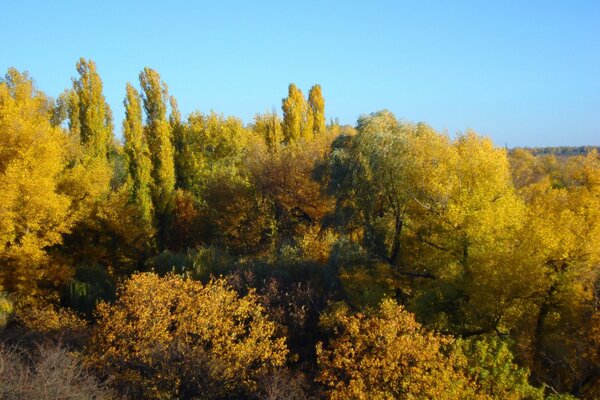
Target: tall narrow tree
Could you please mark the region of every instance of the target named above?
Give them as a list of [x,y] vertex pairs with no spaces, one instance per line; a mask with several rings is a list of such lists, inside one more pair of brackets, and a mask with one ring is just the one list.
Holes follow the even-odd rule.
[[177,102],[174,96],[170,96],[169,98],[171,109],[169,117],[169,122],[172,133],[172,138],[174,149],[174,163],[176,179],[176,187],[179,188],[188,189],[187,168],[189,153],[188,155],[189,144],[186,140],[184,126],[181,121],[181,114],[180,114]]
[[146,112],[146,124],[144,131],[148,145],[152,167],[151,174],[153,183],[151,187],[152,198],[158,222],[159,244],[164,243],[165,234],[169,212],[171,207],[175,185],[174,153],[172,139],[172,131],[167,116],[168,89],[166,84],[162,82],[159,75],[155,70],[145,67],[139,77],[142,90],[143,105]]
[[288,88],[288,97],[282,100],[283,121],[282,128],[285,142],[290,143],[296,141],[301,138],[306,138],[307,133],[312,134],[312,129],[308,130],[307,127],[307,105],[302,92],[295,84],[291,83]]
[[314,136],[321,134],[325,132],[325,102],[322,93],[321,86],[317,84],[312,86],[309,92],[308,103],[309,111],[312,122],[312,130]]
[[152,164],[150,159],[147,141],[144,135],[142,116],[142,109],[140,96],[138,92],[131,84],[127,83],[126,90],[126,97],[124,101],[125,111],[125,119],[123,123],[123,132],[125,141],[124,146],[124,150],[127,163],[127,168],[129,176],[132,182],[132,195],[131,200],[137,206],[144,221],[151,223],[153,215],[153,208],[151,194],[151,176]]
[[112,149],[113,139],[112,113],[102,93],[103,85],[96,68],[94,61],[81,58],[76,66],[80,78],[73,80],[73,90],[68,97],[71,134],[79,135],[81,142],[85,147],[88,154],[92,156],[98,156],[109,157]]

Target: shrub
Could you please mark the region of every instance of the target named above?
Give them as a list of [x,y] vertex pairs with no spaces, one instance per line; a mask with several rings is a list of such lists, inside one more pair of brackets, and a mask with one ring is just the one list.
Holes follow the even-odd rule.
[[328,346],[319,343],[317,347],[318,364],[321,369],[317,380],[325,385],[328,396],[332,399],[428,399],[473,398],[473,388],[467,378],[456,368],[459,361],[445,355],[442,349],[451,342],[448,338],[426,331],[415,319],[413,315],[391,300],[384,300],[376,311],[371,315],[360,313],[352,313],[346,305],[339,305],[322,318],[322,325],[334,334]]
[[65,400],[114,399],[114,395],[106,388],[86,369],[78,356],[59,346],[42,346],[37,348],[36,354],[30,355],[22,353],[15,347],[9,348],[0,344],[0,398],[7,400],[20,400],[24,399],[47,400],[61,399]]
[[114,305],[103,303],[98,306],[99,323],[92,336],[90,360],[94,366],[107,375],[111,375],[117,387],[135,397],[154,398],[175,397],[192,398],[200,395],[204,398],[217,398],[226,395],[255,392],[257,377],[269,370],[284,365],[288,351],[284,339],[276,337],[276,325],[266,318],[254,292],[240,298],[222,279],[212,280],[206,285],[172,274],[162,278],[153,273],[136,274],[120,289],[119,298]]

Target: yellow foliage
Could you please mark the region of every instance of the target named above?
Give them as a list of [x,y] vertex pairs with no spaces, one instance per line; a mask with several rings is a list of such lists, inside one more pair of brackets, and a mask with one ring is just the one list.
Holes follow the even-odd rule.
[[31,80],[14,70],[10,70],[5,81],[0,81],[0,188],[0,259],[3,267],[0,271],[0,283],[9,290],[34,294],[36,283],[46,278],[44,268],[47,261],[46,248],[61,243],[63,234],[71,229],[73,219],[69,212],[71,202],[69,197],[59,191],[59,180],[65,165],[66,137],[58,127],[52,126],[50,122],[48,101],[44,94],[36,90]]
[[317,354],[320,373],[317,379],[328,387],[327,392],[330,399],[438,399],[473,398],[473,392],[466,377],[458,371],[458,361],[443,355],[442,347],[450,343],[450,339],[425,331],[412,315],[391,300],[384,300],[377,311],[372,315],[350,313],[346,306],[339,306],[323,318],[321,324],[333,330],[335,336],[326,348],[320,342],[317,347]]
[[71,310],[50,304],[42,304],[34,299],[23,299],[17,303],[15,314],[19,323],[29,330],[41,333],[63,333],[67,330],[74,331],[85,329],[86,325],[86,321],[84,320]]
[[[168,392],[173,394],[181,391],[179,371],[199,357],[211,366],[208,373],[210,379],[221,383],[224,389],[232,391],[243,389],[252,391],[258,374],[272,367],[279,367],[285,363],[287,352],[285,339],[275,337],[276,325],[267,319],[253,291],[241,298],[220,279],[214,280],[206,285],[175,275],[169,275],[163,278],[153,273],[133,275],[121,289],[119,299],[114,305],[100,304],[98,308],[99,323],[93,335],[91,360],[93,364],[117,375],[116,380],[135,387],[148,397],[159,398]],[[170,359],[173,352],[181,355]]]
[[303,257],[308,260],[323,264],[327,263],[331,253],[331,248],[339,236],[330,230],[321,231],[320,227],[312,226],[306,230],[306,232],[299,241],[299,247],[302,252]]

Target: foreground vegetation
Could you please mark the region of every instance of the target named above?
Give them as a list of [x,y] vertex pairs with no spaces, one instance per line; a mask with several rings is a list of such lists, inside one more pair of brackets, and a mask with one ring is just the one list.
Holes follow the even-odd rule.
[[28,74],[11,69],[0,83],[0,347],[0,398],[90,398],[423,399],[555,399],[600,398],[600,158],[595,149],[580,155],[537,154],[520,148],[508,152],[472,131],[452,138],[425,125],[399,121],[387,110],[360,117],[354,127],[325,122],[325,102],[318,84],[306,96],[292,83],[282,105],[283,119],[273,112],[258,115],[249,127],[236,118],[196,111],[183,120],[159,73],[146,67],[139,75],[140,91],[130,84],[125,88],[123,144],[115,139],[111,110],[103,97],[101,80],[92,61],[80,59],[72,86],[54,101],[37,89]]

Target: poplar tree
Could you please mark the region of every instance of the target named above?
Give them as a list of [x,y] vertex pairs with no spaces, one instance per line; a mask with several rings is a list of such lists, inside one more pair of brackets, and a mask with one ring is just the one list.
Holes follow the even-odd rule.
[[72,134],[78,135],[88,154],[92,156],[102,156],[108,158],[112,148],[113,134],[112,113],[102,93],[103,87],[102,81],[96,69],[94,61],[81,58],[76,66],[80,78],[73,80],[73,89],[68,97],[69,117],[69,126]]
[[152,219],[153,208],[151,194],[151,175],[152,165],[149,155],[148,144],[144,132],[142,118],[142,109],[140,96],[138,92],[131,84],[127,83],[126,90],[126,97],[124,101],[125,111],[125,119],[123,123],[123,130],[125,142],[124,147],[125,156],[127,161],[127,168],[129,176],[132,182],[132,193],[131,201],[137,206],[144,221],[150,223]]
[[307,105],[302,92],[295,84],[291,83],[288,88],[288,97],[283,99],[282,102],[283,120],[282,129],[285,142],[289,143],[294,142],[301,138],[306,136],[308,132],[307,127]]
[[184,127],[181,121],[181,117],[175,97],[171,96],[169,98],[171,109],[169,117],[169,123],[171,128],[174,151],[174,164],[176,180],[176,187],[187,189],[189,185],[189,180],[186,173],[188,168],[189,147],[185,135]]
[[159,224],[159,242],[164,243],[164,236],[175,187],[174,151],[172,141],[172,132],[167,116],[168,89],[166,84],[162,82],[159,75],[155,70],[145,67],[139,77],[142,90],[143,107],[146,113],[146,123],[144,130],[148,145],[152,167],[151,172],[152,181],[151,192],[154,206]]
[[325,102],[322,93],[321,86],[317,84],[312,86],[309,92],[308,103],[309,111],[312,122],[312,132],[314,136],[321,134],[325,132]]

